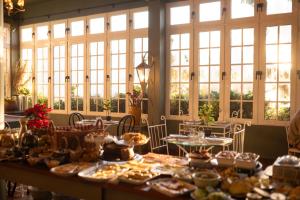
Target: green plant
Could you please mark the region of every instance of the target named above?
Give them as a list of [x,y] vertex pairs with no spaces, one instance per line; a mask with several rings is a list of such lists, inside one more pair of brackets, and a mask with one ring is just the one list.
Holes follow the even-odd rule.
[[41,104],[45,104],[48,105],[48,98],[44,96],[40,95],[42,96],[38,96],[37,101],[37,103]]
[[205,123],[203,124],[208,124],[215,121],[214,118],[214,114],[213,116],[214,109],[213,105],[209,104],[206,104],[206,103],[201,106],[200,107],[198,114],[200,120],[201,120]]
[[111,110],[112,104],[112,103],[110,99],[104,99],[103,102],[103,110],[107,111],[106,112],[106,114],[108,117]]

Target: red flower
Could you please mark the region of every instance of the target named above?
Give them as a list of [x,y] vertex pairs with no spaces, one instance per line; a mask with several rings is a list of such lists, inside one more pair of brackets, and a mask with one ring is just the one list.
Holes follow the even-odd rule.
[[27,109],[25,112],[26,117],[29,119],[27,124],[28,128],[47,128],[49,125],[48,114],[51,110],[51,108],[46,108],[48,107],[44,104],[36,104],[31,108]]

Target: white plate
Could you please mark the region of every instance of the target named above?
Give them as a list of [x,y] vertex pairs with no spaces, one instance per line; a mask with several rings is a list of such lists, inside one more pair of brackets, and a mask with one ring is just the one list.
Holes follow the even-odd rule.
[[118,178],[118,176],[125,171],[127,170],[123,169],[125,170],[121,170],[117,173],[121,173],[120,174],[116,174],[113,176],[112,176],[105,178],[93,177],[92,174],[93,174],[104,165],[99,166],[97,165],[92,167],[91,167],[78,173],[78,176],[86,180],[97,182],[103,182]]
[[[124,164],[129,161],[131,161],[131,160],[125,161],[122,160],[118,161],[111,161],[101,160],[102,164]],[[135,154],[132,160],[134,160],[138,161],[139,162],[143,161],[143,156],[139,154]]]

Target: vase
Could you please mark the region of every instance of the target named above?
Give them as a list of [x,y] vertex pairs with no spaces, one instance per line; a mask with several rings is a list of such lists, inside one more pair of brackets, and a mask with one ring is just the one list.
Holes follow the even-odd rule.
[[130,106],[129,108],[129,112],[127,112],[135,117],[135,125],[140,125],[141,117],[141,107],[139,106]]

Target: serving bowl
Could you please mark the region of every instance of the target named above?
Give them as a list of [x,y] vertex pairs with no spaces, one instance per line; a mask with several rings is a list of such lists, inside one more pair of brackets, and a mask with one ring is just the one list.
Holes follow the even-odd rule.
[[197,172],[192,175],[195,185],[201,188],[204,188],[208,186],[215,187],[218,185],[221,179],[221,177],[218,173],[211,171],[200,171],[202,172]]

